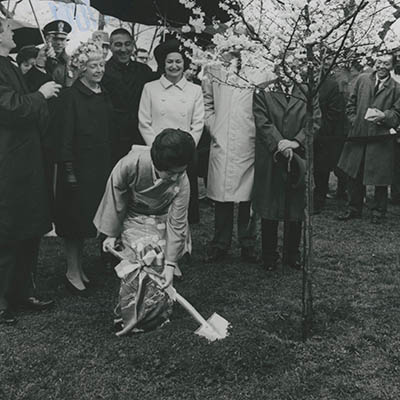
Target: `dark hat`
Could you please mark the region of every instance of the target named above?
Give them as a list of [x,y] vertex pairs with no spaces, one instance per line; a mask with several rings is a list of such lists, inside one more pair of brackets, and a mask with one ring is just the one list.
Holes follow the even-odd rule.
[[67,22],[63,20],[56,20],[49,23],[43,28],[43,32],[45,36],[46,36],[50,34],[66,36],[72,31],[72,29],[71,25]]
[[38,48],[37,48],[33,45],[29,45],[21,48],[18,53],[16,59],[16,60],[19,66],[21,63],[30,59],[35,58],[35,60],[38,54],[39,50]]
[[[288,172],[288,177],[290,184],[293,189],[297,189],[301,188],[305,186],[305,182],[306,164],[305,160],[295,152],[293,152],[293,157],[290,163],[290,169]],[[288,159],[284,157],[282,153],[276,152],[274,156],[275,161],[284,164],[286,168],[285,169],[287,172]]]
[[289,178],[291,182],[291,185],[294,189],[304,187],[305,185],[306,163],[306,161],[296,153],[294,151],[293,156],[293,157],[291,161],[291,167],[289,175]]
[[187,57],[185,53],[185,48],[179,40],[174,38],[171,38],[159,44],[154,50],[154,57],[158,65],[158,70],[163,70],[165,66],[165,60],[168,54],[173,53],[180,53],[182,56],[185,64],[184,69],[187,69],[190,63],[190,61]]

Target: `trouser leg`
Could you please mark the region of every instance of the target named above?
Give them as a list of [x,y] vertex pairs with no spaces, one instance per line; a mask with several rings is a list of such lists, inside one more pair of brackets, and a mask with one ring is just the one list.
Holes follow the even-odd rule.
[[322,207],[325,203],[327,192],[328,194],[329,184],[330,168],[326,160],[321,159],[322,155],[317,154],[315,158],[314,167],[314,181],[315,185],[314,192],[314,202],[317,207]]
[[347,197],[347,187],[348,177],[342,172],[335,171],[335,174],[337,178],[337,182],[336,197],[339,199],[346,199]]
[[5,310],[8,306],[8,302],[7,298],[11,288],[13,279],[15,273],[16,261],[16,253],[14,246],[1,246],[0,249],[0,310]]
[[15,245],[14,250],[16,253],[16,260],[12,282],[8,295],[9,303],[12,304],[17,304],[23,301],[29,297],[33,296],[34,288],[33,272],[36,268],[38,258],[40,242],[40,238],[35,238],[22,241]]
[[196,155],[190,164],[189,162],[187,169],[187,173],[189,181],[190,187],[190,196],[188,212],[188,220],[190,224],[198,223],[200,218],[199,215],[198,187],[197,170],[197,160]]
[[300,254],[300,245],[302,230],[302,223],[299,221],[289,221],[284,223],[284,233],[283,256],[283,260],[285,263],[292,264],[299,260]]
[[251,248],[254,247],[256,235],[257,220],[257,216],[251,209],[251,202],[240,202],[239,205],[237,225],[238,229],[238,240],[241,247]]
[[395,202],[400,202],[400,185],[399,183],[395,183],[391,185],[391,199]]
[[364,160],[356,177],[356,178],[349,177],[348,185],[349,205],[350,210],[355,211],[353,212],[361,213],[362,211],[365,194],[365,187],[363,184],[363,170],[364,170],[363,166]]
[[229,249],[231,243],[233,230],[233,226],[234,202],[219,202],[215,201],[215,230],[213,242],[213,246],[220,249],[225,250]]
[[394,181],[392,185],[391,186],[391,197],[392,201],[396,202],[400,202],[400,144],[396,142],[395,147],[394,169]]
[[278,232],[278,226],[279,222],[265,219],[262,219],[261,222],[262,250],[262,257],[265,264],[276,264],[279,257],[277,250]]
[[372,206],[371,209],[378,212],[382,215],[385,215],[387,210],[388,194],[388,187],[386,186],[375,186],[374,201]]

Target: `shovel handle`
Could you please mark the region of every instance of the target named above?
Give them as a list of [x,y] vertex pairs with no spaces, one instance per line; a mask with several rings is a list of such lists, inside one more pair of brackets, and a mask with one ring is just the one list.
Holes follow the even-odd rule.
[[105,250],[111,254],[115,257],[122,261],[123,260],[125,259],[119,252],[110,246],[108,245],[107,244]]
[[186,309],[199,324],[204,325],[208,325],[208,323],[194,307],[183,297],[178,293],[176,291],[176,300],[182,307]]

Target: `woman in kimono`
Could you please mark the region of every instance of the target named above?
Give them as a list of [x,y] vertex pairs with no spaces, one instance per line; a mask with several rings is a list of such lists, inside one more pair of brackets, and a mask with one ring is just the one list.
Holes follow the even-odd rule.
[[[188,60],[181,48],[179,41],[175,40],[170,40],[159,45],[158,54],[159,69],[164,73],[159,80],[147,83],[144,87],[139,108],[139,128],[146,145],[150,146],[159,132],[164,129],[168,128],[181,129],[191,134],[197,147],[202,134],[204,123],[204,108],[202,91],[200,86],[188,81],[184,76],[184,72],[189,66]],[[188,174],[191,190],[189,210],[189,223],[199,223],[198,187],[196,163],[193,159],[188,168]]]
[[190,134],[178,129],[164,129],[155,139],[151,147],[135,145],[127,155],[119,161],[113,170],[107,184],[105,193],[95,216],[94,223],[100,233],[107,235],[103,245],[105,252],[108,247],[114,248],[118,239],[122,242],[123,252],[132,263],[139,258],[138,243],[160,247],[164,254],[164,287],[171,285],[173,281],[173,276],[179,260],[186,252],[190,252],[190,236],[188,222],[188,208],[190,191],[186,168],[193,157],[195,149],[195,142]]
[[55,222],[57,235],[64,239],[67,259],[66,287],[74,294],[84,294],[89,281],[82,268],[82,258],[84,239],[97,236],[97,231],[93,223],[93,219],[102,196],[111,169],[110,152],[110,118],[111,106],[107,95],[100,84],[104,73],[105,63],[101,47],[90,41],[78,47],[71,58],[71,65],[78,78],[71,88],[65,90],[59,102],[54,121],[54,127],[53,131],[58,132],[58,171],[55,208]]

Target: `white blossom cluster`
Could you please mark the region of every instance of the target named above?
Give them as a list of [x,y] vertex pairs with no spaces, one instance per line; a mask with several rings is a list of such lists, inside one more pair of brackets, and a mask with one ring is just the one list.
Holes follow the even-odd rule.
[[[197,61],[202,63],[219,62],[226,51],[241,51],[242,63],[259,69],[268,67],[272,70],[275,65],[301,66],[311,61],[307,58],[307,50],[311,50],[315,64],[322,63],[327,52],[337,55],[337,61],[345,61],[349,59],[365,60],[376,50],[390,50],[400,45],[399,39],[390,28],[390,24],[395,20],[394,16],[396,0],[236,0],[219,0],[220,7],[230,13],[233,18],[227,24],[225,32],[216,34],[213,39],[214,47],[212,52],[194,51]],[[178,0],[193,12],[193,16],[182,32],[196,31],[197,33],[207,28],[203,15],[193,0]],[[195,47],[189,40],[184,45]],[[383,38],[383,31],[386,26],[387,30]],[[233,10],[232,5],[237,6]]]

